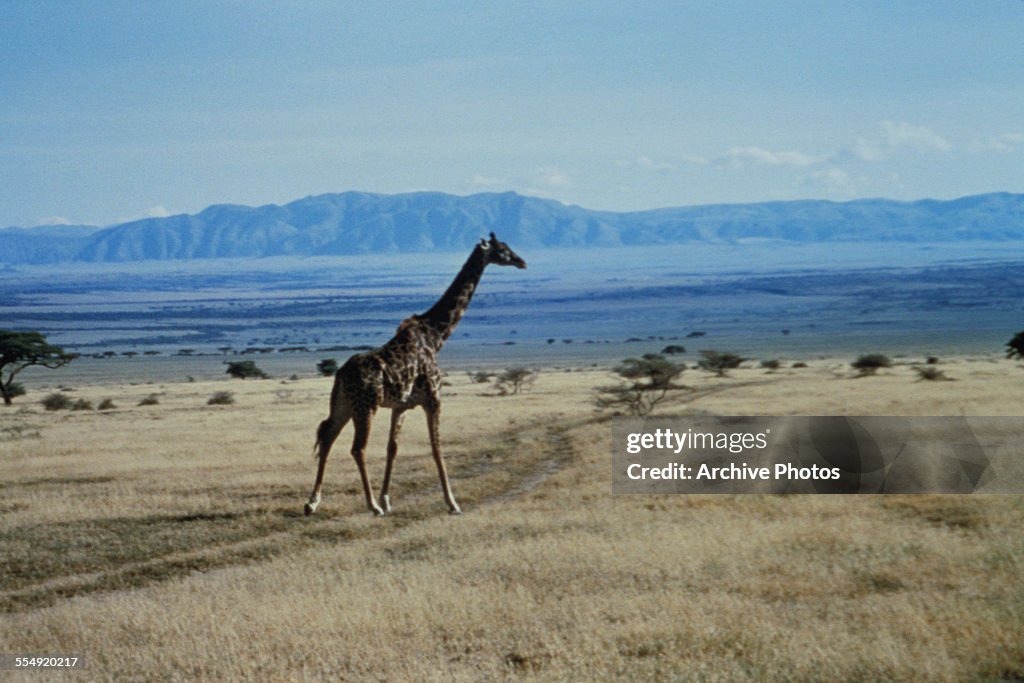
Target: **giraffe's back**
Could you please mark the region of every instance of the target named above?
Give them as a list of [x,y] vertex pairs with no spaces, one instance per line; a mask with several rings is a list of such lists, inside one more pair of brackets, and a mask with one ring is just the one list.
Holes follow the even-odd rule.
[[437,397],[441,378],[430,336],[425,333],[414,316],[402,322],[394,337],[380,348],[353,355],[338,371],[336,385],[355,410],[381,408],[408,408],[423,405],[426,400]]

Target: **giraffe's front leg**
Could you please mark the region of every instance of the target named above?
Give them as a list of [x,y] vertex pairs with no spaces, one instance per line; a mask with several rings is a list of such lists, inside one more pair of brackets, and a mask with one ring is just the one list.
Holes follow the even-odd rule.
[[393,408],[391,415],[391,421],[388,445],[387,448],[387,458],[383,482],[381,487],[380,502],[382,508],[386,514],[391,511],[389,491],[393,465],[398,449],[398,438],[402,424],[405,410],[402,408]]
[[439,400],[428,404],[425,408],[427,416],[429,434],[433,458],[437,467],[443,495],[451,515],[461,515],[461,510],[452,493],[440,446],[439,427],[439,421],[440,405]]

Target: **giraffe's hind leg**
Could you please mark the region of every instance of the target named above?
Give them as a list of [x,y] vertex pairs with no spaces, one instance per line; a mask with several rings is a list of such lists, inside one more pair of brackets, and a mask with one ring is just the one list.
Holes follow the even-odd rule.
[[357,412],[353,419],[355,431],[351,453],[357,465],[361,480],[368,509],[376,515],[381,516],[384,512],[375,500],[365,465],[365,451],[369,436],[373,412]]
[[316,479],[309,500],[305,505],[304,509],[305,515],[311,515],[317,508],[321,499],[321,492],[326,462],[333,443],[349,419],[348,414],[338,414],[332,411],[332,415],[320,423],[317,432],[316,453],[318,461]]

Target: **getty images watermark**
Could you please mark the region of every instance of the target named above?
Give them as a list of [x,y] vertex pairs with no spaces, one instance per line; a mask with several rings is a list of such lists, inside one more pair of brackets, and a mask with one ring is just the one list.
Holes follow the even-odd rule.
[[613,419],[613,493],[1024,493],[1024,417],[695,417]]

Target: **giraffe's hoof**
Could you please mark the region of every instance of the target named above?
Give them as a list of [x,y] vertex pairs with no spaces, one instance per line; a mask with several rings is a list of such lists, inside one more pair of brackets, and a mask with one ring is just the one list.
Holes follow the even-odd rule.
[[456,505],[449,509],[449,514],[452,515],[461,515],[462,513],[461,509]]
[[376,516],[383,516],[385,515],[385,511],[378,506],[376,505],[371,508],[371,512]]
[[383,495],[380,500],[380,504],[383,511],[386,514],[391,512],[392,508],[389,495]]
[[312,515],[316,508],[312,503],[306,503],[304,507],[304,512],[306,516]]

